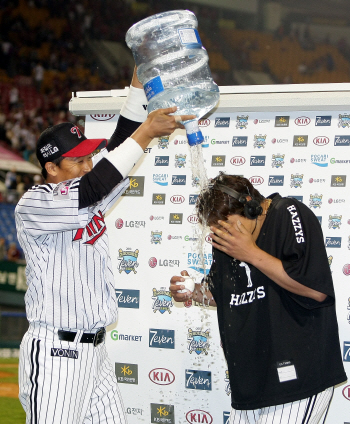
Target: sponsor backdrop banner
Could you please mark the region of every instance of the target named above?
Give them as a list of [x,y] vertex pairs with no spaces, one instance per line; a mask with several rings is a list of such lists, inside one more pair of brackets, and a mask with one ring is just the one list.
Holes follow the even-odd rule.
[[[227,369],[220,343],[215,310],[194,303],[178,304],[172,301],[169,290],[169,279],[185,268],[199,283],[212,262],[211,247],[206,237],[202,253],[205,265],[201,261],[198,239],[201,235],[194,207],[199,188],[191,173],[191,152],[184,131],[178,130],[171,136],[153,140],[146,150],[142,160],[130,174],[130,187],[106,218],[116,282],[116,294],[119,306],[119,321],[108,329],[107,346],[121,390],[130,424],[139,422],[172,424],[179,423],[227,423],[230,409],[230,388]],[[200,123],[205,140],[202,146],[204,162],[208,177],[214,177],[221,171],[245,176],[265,196],[275,192],[296,198],[308,206],[318,218],[324,234],[324,240],[335,285],[341,345],[346,372],[350,375],[350,239],[349,186],[348,171],[350,167],[350,110],[281,111],[238,111],[235,103],[235,111],[213,113]],[[350,382],[336,388],[334,399],[328,415],[327,424],[350,422]],[[100,115],[97,110],[95,115],[86,116],[86,136],[110,136],[117,121],[118,115]]]

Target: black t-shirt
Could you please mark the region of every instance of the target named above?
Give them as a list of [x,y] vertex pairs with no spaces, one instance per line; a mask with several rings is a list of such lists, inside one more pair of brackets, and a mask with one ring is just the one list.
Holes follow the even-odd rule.
[[282,198],[278,193],[271,196],[273,201],[256,243],[263,250],[282,261],[284,269],[290,277],[302,284],[329,296],[322,303],[292,293],[280,287],[252,265],[236,260],[217,249],[213,249],[213,263],[210,273],[211,281],[209,286],[216,302],[220,333],[229,372],[233,408],[247,410],[286,403],[306,398],[346,380],[340,349],[332,279],[324,244],[322,231],[319,223],[313,212],[305,205],[292,198]]

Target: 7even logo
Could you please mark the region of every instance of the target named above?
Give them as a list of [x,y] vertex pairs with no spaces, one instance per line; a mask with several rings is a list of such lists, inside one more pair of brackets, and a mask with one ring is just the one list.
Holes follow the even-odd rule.
[[85,228],[79,228],[76,232],[75,237],[74,235],[73,241],[77,241],[82,240],[84,232],[86,228],[87,236],[88,240],[84,242],[84,244],[93,245],[102,235],[106,229],[104,218],[101,211],[99,210],[97,215],[95,214],[88,224],[87,224]]

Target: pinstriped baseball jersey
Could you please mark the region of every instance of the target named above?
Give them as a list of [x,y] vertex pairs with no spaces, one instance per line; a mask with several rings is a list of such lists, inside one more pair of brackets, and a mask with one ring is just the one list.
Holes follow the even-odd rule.
[[[28,287],[25,298],[28,322],[42,322],[63,329],[76,329],[89,330],[106,326],[115,321],[117,317],[117,306],[114,288],[114,281],[109,250],[104,214],[124,192],[128,185],[128,179],[123,180],[112,192],[101,201],[87,208],[78,210],[80,178],[55,184],[46,184],[35,186],[23,195],[16,208],[15,213],[18,238],[27,260],[26,274]],[[108,152],[103,150],[93,158],[94,165]]]

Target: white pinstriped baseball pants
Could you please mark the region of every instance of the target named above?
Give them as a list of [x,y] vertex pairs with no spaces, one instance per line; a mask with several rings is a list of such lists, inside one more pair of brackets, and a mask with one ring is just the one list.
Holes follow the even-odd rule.
[[330,403],[332,399],[334,391],[334,387],[330,387],[324,391],[308,398],[290,403],[253,410],[236,410],[232,408],[228,423],[231,424],[315,424],[324,423],[326,418]]
[[[26,413],[26,424],[40,424],[44,423],[57,424],[100,424],[105,423],[126,424],[127,421],[114,370],[107,354],[104,342],[95,347],[92,343],[85,343],[60,341],[57,335],[57,330],[47,327],[31,325],[22,340],[20,351],[19,376],[19,385],[20,389],[19,398]],[[52,356],[52,348],[57,349],[61,356],[56,356]],[[79,332],[76,339],[80,339]],[[67,356],[62,356],[64,351]],[[78,356],[75,360],[73,356]]]

